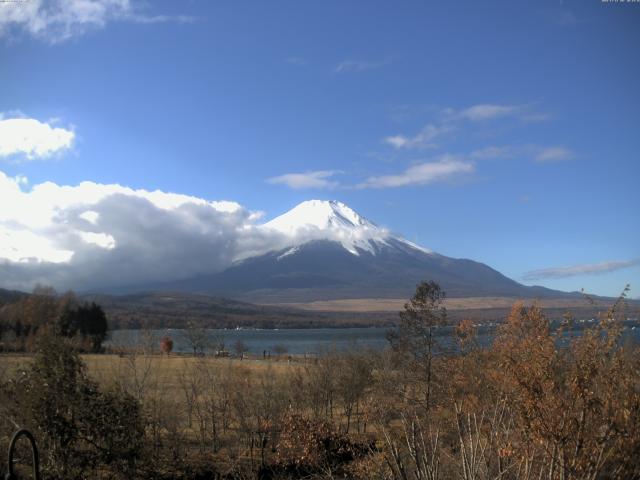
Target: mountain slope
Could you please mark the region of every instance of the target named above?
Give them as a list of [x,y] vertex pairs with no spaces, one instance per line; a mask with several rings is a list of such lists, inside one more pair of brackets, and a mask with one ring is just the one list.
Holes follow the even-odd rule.
[[285,214],[263,225],[263,229],[278,232],[287,239],[286,247],[240,261],[223,272],[162,285],[161,287],[193,292],[210,293],[255,301],[303,301],[354,298],[406,298],[412,294],[417,283],[423,280],[437,281],[450,297],[479,296],[541,297],[549,298],[570,295],[539,287],[526,287],[512,280],[486,265],[471,260],[450,258],[418,246],[379,227],[340,202],[312,200],[304,202]]
[[248,259],[218,274],[196,278],[173,285],[180,290],[199,292],[215,292],[222,295],[255,300],[302,301],[348,298],[407,298],[414,290],[417,283],[423,280],[433,280],[439,283],[449,296],[540,296],[549,297],[563,294],[538,287],[526,287],[508,278],[484,264],[464,259],[453,259],[437,254],[426,254],[390,239],[388,247],[379,249],[375,254],[363,251],[355,256],[334,241],[310,241],[298,247],[294,253],[283,250]]
[[16,301],[25,296],[28,295],[27,293],[15,290],[9,290],[0,288],[0,306],[7,303],[11,303]]

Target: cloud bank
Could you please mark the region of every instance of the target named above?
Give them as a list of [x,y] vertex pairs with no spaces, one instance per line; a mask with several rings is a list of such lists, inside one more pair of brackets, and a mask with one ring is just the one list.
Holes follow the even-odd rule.
[[12,118],[4,119],[0,113],[0,158],[17,156],[22,159],[31,160],[49,157],[54,154],[71,148],[75,137],[73,130],[53,126],[49,123],[43,122],[30,118]]
[[613,261],[591,264],[582,264],[570,266],[546,268],[527,272],[522,278],[527,281],[549,279],[556,279],[577,276],[595,274],[603,274],[626,268],[634,267],[640,265],[640,259],[625,261]]
[[75,186],[63,186],[50,182],[41,183],[26,191],[20,179],[9,177],[0,171],[0,271],[1,287],[30,290],[36,283],[50,284],[60,289],[69,288],[86,289],[173,280],[220,271],[237,260],[283,246],[287,240],[256,225],[260,213],[249,211],[235,202],[211,201],[196,197],[159,191],[136,190],[116,184],[109,185],[85,182]]

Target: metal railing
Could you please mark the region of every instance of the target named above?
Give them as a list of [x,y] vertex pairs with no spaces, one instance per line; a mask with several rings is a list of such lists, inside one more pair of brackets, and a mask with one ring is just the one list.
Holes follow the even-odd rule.
[[40,480],[39,463],[39,459],[37,447],[35,439],[29,431],[25,429],[20,429],[14,433],[9,444],[7,460],[7,472],[5,476],[5,480],[18,480],[18,478],[14,472],[14,458],[17,441],[22,437],[24,437],[29,441],[32,452],[32,475],[35,480]]

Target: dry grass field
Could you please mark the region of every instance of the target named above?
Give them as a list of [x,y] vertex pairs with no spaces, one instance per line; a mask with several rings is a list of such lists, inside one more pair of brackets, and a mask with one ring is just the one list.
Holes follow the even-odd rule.
[[[536,304],[545,309],[572,308],[581,308],[590,306],[584,298],[546,299],[542,300],[528,299],[518,299],[510,297],[469,297],[465,298],[446,298],[443,305],[449,310],[503,309],[509,309],[517,300],[526,305]],[[363,298],[359,299],[346,299],[319,301],[303,303],[284,303],[276,304],[279,306],[296,308],[309,311],[342,312],[397,312],[402,310],[407,299],[395,298]]]
[[[86,365],[89,375],[100,383],[108,385],[118,378],[131,371],[142,372],[147,371],[150,377],[161,378],[163,387],[175,391],[180,385],[180,380],[184,378],[184,373],[198,366],[204,366],[208,369],[213,370],[232,369],[244,372],[248,375],[258,376],[268,372],[278,375],[288,373],[302,364],[303,358],[294,358],[291,362],[286,358],[265,360],[248,357],[241,360],[237,358],[196,357],[188,355],[161,355],[157,354],[145,355],[85,354],[80,356]],[[0,354],[0,375],[11,375],[19,369],[28,365],[32,358],[32,354]]]

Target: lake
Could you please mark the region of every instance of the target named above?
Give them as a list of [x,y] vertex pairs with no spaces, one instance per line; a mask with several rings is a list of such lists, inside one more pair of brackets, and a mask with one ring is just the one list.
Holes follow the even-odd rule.
[[[328,328],[306,329],[210,329],[206,331],[210,346],[207,350],[211,352],[222,337],[226,349],[233,352],[235,342],[242,341],[253,355],[262,355],[264,351],[274,353],[279,345],[288,353],[297,355],[308,354],[316,354],[330,350],[342,351],[363,348],[383,349],[388,346],[386,335],[388,328]],[[152,349],[158,349],[159,340],[167,334],[174,342],[173,351],[188,353],[191,349],[187,331],[178,329],[163,329],[159,330],[112,330],[104,346],[114,348],[132,348],[145,346]],[[640,323],[636,320],[629,320],[624,322],[623,338],[628,338],[640,344]],[[437,341],[442,348],[450,348],[455,346],[452,336],[452,326],[437,328]],[[480,345],[487,346],[493,341],[496,325],[478,326],[478,341]],[[594,324],[590,319],[577,323],[575,327],[564,335],[568,338],[580,334],[581,329]]]

